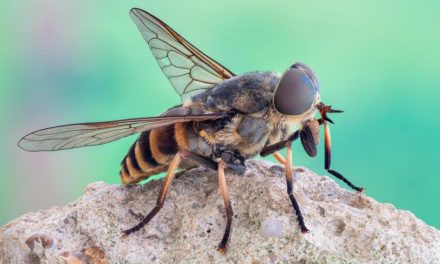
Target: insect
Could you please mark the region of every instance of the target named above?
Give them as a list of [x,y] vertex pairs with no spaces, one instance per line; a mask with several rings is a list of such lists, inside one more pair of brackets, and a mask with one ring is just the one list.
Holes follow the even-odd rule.
[[[140,118],[103,122],[71,124],[43,129],[28,134],[19,141],[19,147],[29,151],[54,151],[103,144],[137,133],[142,133],[129,150],[121,164],[120,178],[123,184],[136,183],[160,172],[166,172],[156,205],[138,224],[124,231],[122,235],[127,236],[141,229],[161,210],[177,169],[193,168],[200,165],[218,171],[219,188],[226,208],[227,221],[222,239],[218,246],[219,252],[225,252],[230,234],[233,212],[229,198],[225,178],[225,169],[231,169],[238,173],[245,172],[245,161],[257,155],[265,156],[271,154],[281,163],[285,165],[287,192],[295,212],[297,221],[302,232],[308,232],[298,204],[293,193],[291,147],[292,142],[299,138],[306,152],[313,157],[317,155],[317,145],[319,141],[320,125],[324,125],[325,151],[325,169],[357,191],[364,190],[354,185],[338,172],[330,169],[331,157],[330,132],[328,122],[333,123],[327,114],[343,112],[321,103],[319,85],[316,76],[309,67],[301,63],[295,63],[281,75],[270,72],[255,72],[236,75],[195,47],[162,21],[145,11],[136,8],[131,10],[130,14],[152,52],[160,67],[182,100],[182,104],[166,111],[158,117]],[[286,159],[276,151],[286,148]],[[319,113],[321,118],[314,118]],[[290,130],[293,125],[297,129]]]

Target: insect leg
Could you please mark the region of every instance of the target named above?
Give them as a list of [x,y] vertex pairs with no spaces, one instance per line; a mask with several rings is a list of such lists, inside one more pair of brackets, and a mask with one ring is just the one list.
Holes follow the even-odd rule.
[[123,237],[127,236],[134,232],[138,231],[140,229],[150,221],[160,210],[162,208],[168,191],[175,174],[175,171],[178,167],[181,160],[181,155],[179,151],[174,157],[169,166],[157,200],[156,205],[149,213],[144,219],[135,226],[127,230],[123,231]]
[[305,226],[304,219],[301,212],[298,204],[293,194],[293,184],[292,177],[293,173],[292,166],[292,156],[291,143],[289,143],[285,146],[287,147],[286,156],[286,165],[285,170],[286,174],[287,192],[291,201],[293,207],[295,211],[297,219],[297,221],[300,227],[302,233],[306,233],[309,232],[308,228]]
[[301,131],[296,131],[291,135],[289,136],[287,140],[281,141],[271,145],[267,146],[266,145],[260,153],[261,156],[264,157],[277,151],[285,148],[287,143],[292,142],[299,138],[300,132]]
[[224,171],[227,165],[226,162],[221,160],[218,164],[218,178],[219,182],[220,192],[222,196],[226,210],[227,220],[225,231],[222,239],[217,249],[219,252],[224,253],[226,252],[226,248],[228,241],[229,236],[231,227],[233,213],[229,198],[228,191],[225,178],[225,174]]
[[284,165],[286,164],[286,161],[284,157],[278,152],[276,152],[272,153],[272,154],[278,162]]
[[331,161],[331,142],[330,129],[328,124],[325,120],[324,123],[324,127],[325,133],[324,131],[325,149],[325,168],[328,172],[344,182],[345,183],[351,188],[359,192],[365,191],[364,190],[364,188],[360,187],[358,187],[353,184],[341,174],[334,170],[330,169]]

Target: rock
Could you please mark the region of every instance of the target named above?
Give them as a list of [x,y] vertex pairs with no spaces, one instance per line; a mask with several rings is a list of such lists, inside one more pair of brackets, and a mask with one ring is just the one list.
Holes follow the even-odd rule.
[[417,219],[412,213],[397,209],[389,204],[382,204],[363,194],[345,190],[328,177],[320,177],[305,168],[296,168],[294,193],[301,207],[307,227],[312,231],[306,234],[300,232],[287,194],[283,169],[270,162],[248,162],[246,174],[241,176],[228,172],[226,176],[234,214],[231,236],[227,253],[223,255],[215,250],[221,239],[226,222],[225,210],[218,189],[216,172],[201,168],[190,170],[174,180],[164,207],[147,226],[123,240],[120,232],[134,225],[154,207],[160,187],[161,181],[153,181],[145,185],[119,186],[99,182],[88,185],[84,195],[74,202],[63,206],[26,214],[0,228],[0,263],[312,263],[440,263],[440,232]]
[[[284,236],[285,235],[283,231],[284,227],[284,226],[283,222],[279,220],[272,217],[270,217],[263,221],[262,225],[261,226],[261,235],[264,237],[277,237],[279,238]],[[287,223],[288,223],[289,219],[284,218]]]

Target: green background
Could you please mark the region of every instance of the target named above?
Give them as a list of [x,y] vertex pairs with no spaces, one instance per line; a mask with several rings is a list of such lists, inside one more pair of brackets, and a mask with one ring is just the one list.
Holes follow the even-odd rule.
[[[333,168],[341,172],[357,184],[367,188],[367,194],[378,200],[412,212],[430,225],[440,228],[439,160],[440,134],[439,110],[440,88],[440,21],[438,1],[339,1],[148,1],[71,1],[49,0],[3,1],[0,16],[0,80],[1,146],[0,225],[28,211],[61,205],[78,197],[89,182],[100,181],[118,183],[119,163],[136,137],[127,138],[103,146],[48,153],[28,153],[15,146],[19,138],[30,131],[54,125],[91,121],[102,121],[156,115],[180,101],[157,65],[128,14],[131,7],[146,9],[162,19],[203,51],[238,74],[258,70],[283,71],[294,62],[301,61],[311,66],[320,80],[322,101],[346,112],[333,117],[336,124],[332,126],[333,152]],[[306,166],[323,176],[322,145],[317,159],[308,158],[296,142],[295,164]]]

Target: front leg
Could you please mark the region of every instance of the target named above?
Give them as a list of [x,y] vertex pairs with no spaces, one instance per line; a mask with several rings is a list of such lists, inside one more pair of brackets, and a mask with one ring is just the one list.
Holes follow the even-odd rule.
[[321,118],[317,120],[320,125],[324,125],[324,130],[325,152],[325,169],[331,174],[341,180],[345,183],[351,188],[359,192],[363,192],[364,188],[357,186],[353,184],[346,178],[338,172],[330,168],[331,162],[331,143],[330,130],[328,122],[333,123],[333,121],[326,115],[329,113],[340,113],[344,111],[332,109],[332,107],[326,105],[321,102],[317,107],[321,114]]
[[278,142],[268,146],[266,146],[261,150],[260,155],[260,156],[264,157],[274,153],[286,147],[286,144],[290,143],[290,144],[298,138],[300,134],[300,131],[296,131],[290,135],[286,140]]
[[293,175],[292,160],[292,156],[291,143],[288,143],[283,146],[287,148],[286,155],[286,159],[284,159],[280,153],[276,152],[272,153],[272,155],[276,158],[278,162],[284,165],[285,165],[285,173],[287,188],[287,192],[291,201],[293,207],[297,218],[297,221],[300,227],[302,233],[306,233],[309,232],[308,228],[305,226],[304,219],[301,212],[298,202],[297,202],[295,197],[293,194]]
[[297,221],[300,227],[302,233],[306,233],[310,230],[305,226],[304,219],[301,212],[298,204],[293,193],[292,166],[292,156],[291,145],[290,143],[286,145],[287,149],[286,154],[286,163],[285,172],[287,188],[287,192],[291,201],[293,207],[295,211],[297,219]]
[[325,169],[331,174],[345,183],[351,188],[357,191],[358,192],[363,192],[364,188],[363,187],[359,187],[355,185],[341,174],[338,172],[330,168],[331,164],[331,146],[330,129],[326,120],[323,121],[324,126],[324,130],[325,148]]

